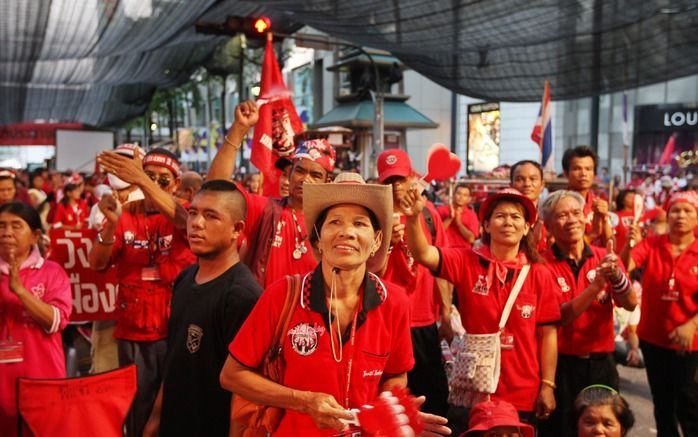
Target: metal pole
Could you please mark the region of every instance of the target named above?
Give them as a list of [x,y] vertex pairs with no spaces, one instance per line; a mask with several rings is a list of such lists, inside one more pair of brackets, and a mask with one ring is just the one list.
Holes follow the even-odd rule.
[[377,157],[383,150],[384,128],[384,101],[379,72],[372,56],[363,47],[357,46],[353,46],[367,57],[374,72],[374,77],[375,93],[371,93],[371,97],[373,101],[374,105],[373,143],[370,164],[369,174],[374,176]]
[[598,153],[599,114],[600,99],[599,95],[599,91],[601,79],[601,53],[602,45],[601,34],[602,30],[601,28],[603,15],[602,14],[602,4],[601,0],[594,0],[593,13],[593,42],[592,65],[592,93],[590,121],[590,145],[593,150]]

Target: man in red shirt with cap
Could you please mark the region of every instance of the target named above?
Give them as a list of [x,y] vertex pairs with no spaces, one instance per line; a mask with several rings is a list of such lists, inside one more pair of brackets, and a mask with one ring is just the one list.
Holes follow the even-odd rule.
[[[247,264],[264,289],[278,279],[290,274],[303,273],[314,269],[317,263],[311,252],[308,240],[308,231],[305,227],[303,211],[303,184],[325,183],[334,168],[336,156],[335,150],[323,139],[304,141],[296,150],[291,159],[292,163],[289,179],[289,195],[280,200],[253,194],[249,194],[245,234],[247,238],[247,249],[243,261]],[[229,180],[234,171],[236,157],[247,131],[258,121],[259,116],[256,102],[248,101],[236,106],[235,119],[212,163],[206,180],[219,179]]]
[[[417,180],[417,174],[412,168],[411,160],[406,152],[398,149],[391,149],[381,153],[377,160],[378,179],[381,184],[391,185],[393,190],[394,217],[392,239],[387,264],[381,276],[387,280],[403,286],[408,294],[411,310],[411,329],[412,343],[415,359],[415,366],[408,374],[408,387],[416,396],[425,395],[427,400],[421,410],[443,416],[447,414],[448,385],[441,357],[440,339],[436,321],[441,321],[443,335],[449,336],[451,306],[451,291],[446,281],[436,279],[427,268],[415,262],[407,246],[405,232],[406,219],[401,208],[401,201]],[[445,245],[444,229],[439,215],[432,203],[428,203],[420,219],[425,234],[430,244],[441,246]]]
[[[155,149],[144,156],[142,169],[129,158],[110,152],[99,156],[98,160],[105,170],[131,182],[147,176],[148,182],[138,183],[147,198],[130,202],[120,207],[112,196],[105,194],[100,201],[100,211],[105,215],[105,222],[89,254],[90,267],[102,271],[112,264],[118,269],[119,287],[116,315],[117,321],[114,336],[117,340],[120,366],[135,363],[138,368],[138,391],[127,424],[128,435],[138,436],[142,434],[160,384],[164,363],[172,284],[181,270],[197,260],[188,248],[185,236],[174,226],[176,203],[172,196],[178,186],[180,174],[179,162],[171,152],[163,149]],[[125,164],[119,172],[117,163]]]

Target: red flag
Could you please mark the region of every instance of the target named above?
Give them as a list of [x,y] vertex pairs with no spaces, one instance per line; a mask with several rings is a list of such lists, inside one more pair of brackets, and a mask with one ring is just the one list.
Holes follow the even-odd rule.
[[257,101],[259,108],[259,120],[255,127],[254,132],[251,155],[251,160],[264,176],[264,194],[273,196],[278,195],[278,172],[274,165],[279,157],[292,155],[294,151],[294,135],[302,131],[303,126],[291,98],[291,94],[284,83],[272,44],[271,34],[268,34],[262,68],[260,94]]
[[658,165],[664,165],[671,164],[671,162],[675,147],[676,134],[674,132],[670,137],[666,143],[662,154],[659,160]]

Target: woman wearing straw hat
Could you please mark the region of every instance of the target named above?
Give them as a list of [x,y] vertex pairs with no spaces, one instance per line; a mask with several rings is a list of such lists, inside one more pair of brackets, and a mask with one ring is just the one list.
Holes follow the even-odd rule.
[[[273,382],[256,372],[270,347],[287,291],[287,280],[283,279],[269,286],[229,347],[230,354],[221,373],[221,381],[224,387],[253,402],[285,409],[285,414],[273,436],[329,436],[348,429],[342,421],[352,418],[347,409],[357,408],[375,399],[381,391],[406,385],[406,373],[414,364],[410,339],[408,305],[404,291],[395,285],[381,281],[375,274],[385,263],[391,233],[392,197],[390,187],[365,184],[358,174],[342,173],[330,184],[310,184],[304,187],[303,202],[305,220],[314,252],[320,263],[317,268],[302,277],[300,299],[294,306],[281,351],[285,366],[280,379],[283,385]],[[445,419],[423,414],[428,429],[448,435]]]
[[[551,274],[542,263],[538,262],[539,257],[531,240],[531,227],[536,223],[537,213],[533,202],[515,189],[506,188],[488,197],[479,208],[479,218],[484,231],[481,240],[471,248],[439,248],[429,245],[417,220],[424,202],[414,189],[407,197],[403,206],[408,217],[406,233],[408,245],[415,260],[429,268],[437,276],[454,283],[458,292],[459,309],[466,332],[470,334],[489,334],[501,331],[501,374],[492,399],[509,402],[518,410],[522,420],[535,425],[536,419],[546,419],[556,406],[553,394],[557,352],[556,326],[560,320],[560,312]],[[461,408],[451,408],[449,415],[451,425],[458,432],[466,429],[468,409],[484,398],[477,393],[465,392],[457,398]],[[509,317],[502,317],[505,305],[527,263],[530,267],[514,300]],[[500,319],[506,319],[503,330],[499,329]]]

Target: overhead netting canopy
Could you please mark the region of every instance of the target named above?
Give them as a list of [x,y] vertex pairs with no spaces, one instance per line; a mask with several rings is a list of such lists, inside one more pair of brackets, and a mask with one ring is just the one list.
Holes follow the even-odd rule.
[[[227,15],[248,15],[260,13],[258,5],[205,0],[0,0],[0,124],[41,119],[80,122],[96,126],[113,126],[144,113],[156,87],[165,88],[176,86],[187,80],[195,68],[203,64],[225,37],[197,34],[193,24],[198,20],[223,21]],[[300,27],[292,24],[291,31]]]
[[698,0],[492,0],[488,1],[440,0],[280,0],[264,3],[293,13],[293,19],[352,42],[390,51],[407,65],[445,87],[469,96],[502,101],[528,101],[541,99],[544,79],[550,79],[553,100],[567,99],[630,88],[698,73]]
[[663,81],[698,73],[698,0],[507,0],[485,1],[434,0],[278,0],[274,1],[156,0],[0,0],[0,124],[41,118],[74,121],[103,126],[114,125],[144,112],[155,87],[170,87],[185,81],[196,66],[201,65],[220,41],[219,37],[195,34],[194,24],[197,20],[222,22],[226,15],[253,15],[263,11],[272,17],[273,27],[282,26],[284,31],[297,28],[296,23],[306,24],[351,43],[388,50],[410,67],[445,87],[469,96],[506,101],[540,100],[544,79],[550,80],[553,100],[589,96]]

